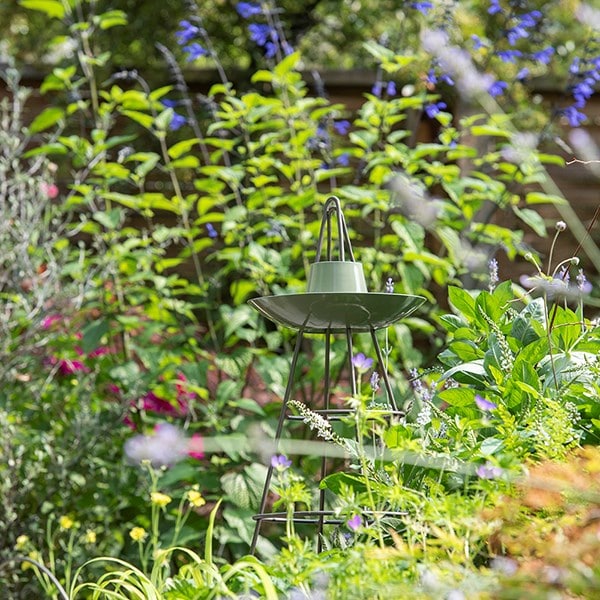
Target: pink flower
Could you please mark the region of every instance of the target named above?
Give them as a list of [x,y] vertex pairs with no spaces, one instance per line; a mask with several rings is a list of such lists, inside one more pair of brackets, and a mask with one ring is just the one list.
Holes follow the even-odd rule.
[[58,322],[62,320],[62,319],[61,315],[57,314],[52,314],[54,315],[49,315],[44,318],[41,323],[41,327],[46,330],[51,328],[53,324]]
[[43,182],[40,185],[40,191],[50,199],[56,198],[59,194],[59,189],[56,184]]
[[194,433],[189,441],[188,446],[188,450],[187,454],[192,458],[199,460],[203,460],[205,458],[204,447],[204,442],[202,437],[199,433]]
[[89,370],[84,364],[84,363],[78,360],[64,359],[59,359],[58,364],[58,368],[59,372],[63,375],[70,375],[74,374],[78,372],[89,372]]
[[88,356],[93,358],[96,357],[102,356],[110,353],[111,351],[108,347],[104,346],[100,346],[88,354]]
[[146,411],[154,412],[167,415],[175,416],[179,416],[179,410],[168,401],[157,396],[154,392],[150,391],[142,399],[142,409]]

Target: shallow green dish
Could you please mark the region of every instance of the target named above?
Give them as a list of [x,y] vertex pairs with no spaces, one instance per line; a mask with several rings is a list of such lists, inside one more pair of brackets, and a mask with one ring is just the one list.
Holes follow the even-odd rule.
[[328,330],[332,332],[342,332],[350,328],[353,332],[368,331],[384,328],[411,314],[425,301],[425,297],[412,295],[360,292],[320,292],[259,297],[248,302],[266,317],[275,322],[294,329],[300,329],[308,333],[324,332]]

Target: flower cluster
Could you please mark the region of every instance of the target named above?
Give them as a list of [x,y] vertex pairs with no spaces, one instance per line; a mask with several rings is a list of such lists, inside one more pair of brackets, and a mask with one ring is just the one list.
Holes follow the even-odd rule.
[[600,53],[597,55],[574,58],[569,69],[570,75],[572,82],[569,88],[569,92],[572,97],[574,102],[570,105],[560,110],[559,114],[563,115],[571,126],[577,127],[585,121],[586,115],[580,111],[586,106],[587,102],[594,93],[596,87],[600,81]]
[[281,53],[286,56],[292,53],[293,49],[284,37],[276,13],[269,11],[267,7],[255,2],[238,2],[235,9],[242,18],[248,20],[254,17],[265,17],[266,22],[253,22],[248,25],[248,31],[251,39],[258,46],[263,49],[265,57],[270,58],[275,58]]

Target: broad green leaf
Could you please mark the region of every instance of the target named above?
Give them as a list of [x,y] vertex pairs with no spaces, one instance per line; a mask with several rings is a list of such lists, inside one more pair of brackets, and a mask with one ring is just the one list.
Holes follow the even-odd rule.
[[473,321],[476,317],[475,300],[468,292],[461,288],[454,286],[450,286],[448,289],[448,295],[450,304],[463,316],[469,321]]
[[98,348],[103,337],[108,333],[109,327],[109,323],[107,319],[100,319],[90,323],[83,328],[81,345],[84,352],[88,353]]
[[523,222],[531,227],[538,236],[542,237],[546,237],[546,225],[544,219],[538,212],[531,209],[523,208],[513,207],[514,212]]
[[34,119],[29,127],[30,133],[37,133],[45,130],[62,120],[64,116],[64,112],[61,108],[55,107],[50,107],[45,109],[39,114]]
[[48,17],[62,19],[65,15],[65,3],[59,0],[20,0],[20,4],[25,8],[39,11],[45,13]]

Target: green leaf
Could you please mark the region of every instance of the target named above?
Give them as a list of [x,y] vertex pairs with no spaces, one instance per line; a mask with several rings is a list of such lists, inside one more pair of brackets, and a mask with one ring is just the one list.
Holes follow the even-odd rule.
[[470,322],[476,319],[475,300],[468,292],[461,288],[454,286],[449,286],[448,291],[449,301],[452,306]]
[[338,472],[325,477],[320,483],[319,487],[322,489],[328,489],[332,491],[336,494],[340,494],[343,485],[351,489],[356,493],[362,493],[368,490],[364,478],[356,475],[342,472]]
[[568,203],[568,202],[564,197],[556,195],[539,192],[529,192],[525,197],[525,202],[528,204],[537,204],[548,203],[557,205],[559,204],[564,205]]
[[472,135],[477,136],[491,136],[507,138],[511,137],[510,132],[506,130],[496,126],[488,125],[476,125],[471,128]]
[[547,234],[546,229],[546,225],[542,216],[537,212],[531,209],[513,207],[514,213],[525,223],[531,227],[538,236],[542,237],[546,237]]
[[154,120],[152,116],[138,111],[132,110],[122,110],[121,113],[144,127],[145,128],[151,130]]
[[65,15],[65,6],[63,2],[59,0],[20,0],[20,5],[28,9],[40,11],[46,14],[48,17],[62,19]]
[[184,140],[177,143],[172,146],[168,151],[168,155],[173,159],[177,159],[190,150],[193,146],[198,144],[199,140],[196,138]]
[[102,339],[108,332],[109,328],[109,324],[107,319],[100,319],[90,323],[83,328],[81,345],[84,352],[88,353],[98,348]]
[[102,30],[106,30],[115,26],[123,25],[127,25],[127,16],[124,11],[115,9],[116,10],[110,10],[98,16],[99,25]]
[[31,133],[37,133],[45,130],[59,122],[64,116],[64,112],[61,108],[55,107],[50,107],[45,109],[39,114],[35,118],[30,125],[29,129]]

